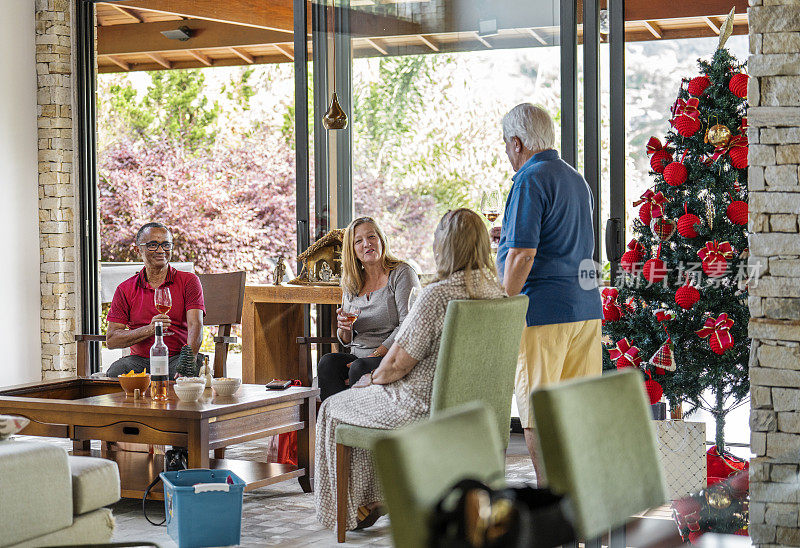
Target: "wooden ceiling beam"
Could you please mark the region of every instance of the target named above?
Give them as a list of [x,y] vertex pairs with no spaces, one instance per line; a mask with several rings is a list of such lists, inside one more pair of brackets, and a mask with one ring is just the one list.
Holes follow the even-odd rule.
[[429,38],[423,35],[418,35],[418,38],[431,50],[435,52],[439,52],[440,48]]
[[187,50],[187,53],[199,61],[206,66],[212,66],[213,62],[210,58],[197,51],[193,50]]
[[365,41],[372,47],[383,55],[385,56],[388,55],[388,54],[387,50],[378,45],[377,43],[369,38],[366,38]]
[[[183,21],[170,21],[134,24],[112,25],[102,27],[97,30],[97,49],[99,55],[116,55],[151,52],[181,51],[244,46],[291,42],[291,35],[286,33],[202,20],[191,19]],[[192,32],[192,37],[185,41],[173,40],[164,37],[160,32],[177,28],[186,25]]]
[[486,48],[491,49],[493,49],[493,45],[475,31],[474,35],[479,42],[483,44]]
[[[224,2],[217,0],[126,0],[125,5],[134,9],[165,13],[200,19],[285,32],[293,34],[294,23],[293,14],[293,0],[228,0]],[[418,23],[390,16],[370,13],[360,10],[350,8],[350,34],[355,37],[367,37],[417,34],[421,29]],[[311,17],[309,17],[307,33],[311,34]],[[311,2],[307,2],[308,12],[311,13]],[[337,8],[343,10],[348,8]]]
[[712,21],[709,17],[705,17],[703,18],[705,22],[714,33],[718,35],[720,34],[720,30],[719,26]]
[[289,60],[294,61],[294,54],[290,52],[287,48],[278,44],[274,44],[274,47],[281,53],[286,56]]
[[542,45],[548,45],[548,43],[536,32],[532,29],[528,28],[527,31],[534,39]]
[[130,71],[130,64],[112,55],[105,56],[100,56],[107,59],[117,66],[126,71]]
[[106,4],[118,12],[124,15],[136,23],[143,23],[144,19],[133,11],[129,9],[118,4],[110,3]]
[[248,64],[254,64],[254,57],[251,55],[237,48],[233,47],[226,48],[240,58]]
[[650,0],[626,0],[625,5],[625,21],[638,21],[693,17],[726,16],[734,6],[737,14],[747,14],[748,6],[748,0],[671,0],[667,2],[654,2]]
[[163,67],[163,68],[170,69],[172,68],[172,63],[166,59],[162,55],[155,53],[147,53],[146,55],[155,62]]
[[657,39],[662,39],[662,34],[660,29],[656,22],[652,21],[643,21],[643,24],[648,31]]

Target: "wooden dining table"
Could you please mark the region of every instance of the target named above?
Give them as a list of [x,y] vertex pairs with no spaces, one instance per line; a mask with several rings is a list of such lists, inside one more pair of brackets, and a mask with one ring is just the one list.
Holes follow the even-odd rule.
[[264,384],[273,379],[300,380],[304,386],[310,386],[312,376],[308,365],[311,360],[301,360],[301,352],[310,352],[310,348],[300,349],[296,339],[305,335],[305,326],[308,320],[309,305],[320,305],[334,308],[341,303],[342,293],[340,286],[284,285],[246,285],[242,315],[242,381],[249,384]]

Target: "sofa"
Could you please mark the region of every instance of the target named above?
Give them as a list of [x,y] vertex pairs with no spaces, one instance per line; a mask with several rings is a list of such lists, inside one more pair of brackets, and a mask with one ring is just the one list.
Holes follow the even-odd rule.
[[110,541],[114,528],[114,521],[111,510],[103,507],[120,500],[119,472],[116,463],[100,458],[69,456],[64,449],[48,442],[7,439],[0,442],[0,547],[31,547],[102,543]]

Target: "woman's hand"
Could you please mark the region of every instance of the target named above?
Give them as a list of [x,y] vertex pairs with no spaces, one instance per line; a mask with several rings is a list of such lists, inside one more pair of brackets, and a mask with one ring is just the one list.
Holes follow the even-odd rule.
[[372,373],[367,373],[362,376],[351,388],[359,388],[366,387],[373,384],[372,379]]
[[352,342],[352,329],[353,321],[348,316],[344,314],[341,307],[336,309],[337,317],[337,327],[339,331],[339,337],[343,343],[348,344]]

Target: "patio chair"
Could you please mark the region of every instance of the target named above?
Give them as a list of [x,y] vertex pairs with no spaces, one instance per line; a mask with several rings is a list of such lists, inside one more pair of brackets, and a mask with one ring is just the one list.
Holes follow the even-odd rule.
[[390,518],[393,546],[416,548],[429,546],[429,519],[432,511],[445,492],[459,480],[469,478],[482,481],[497,489],[505,484],[502,446],[492,411],[482,402],[474,402],[439,414],[427,421],[394,431],[375,443],[374,452],[377,472]]
[[[226,273],[204,274],[198,275],[203,289],[206,312],[204,319],[204,326],[219,326],[218,335],[214,338],[215,347],[214,356],[214,377],[226,377],[227,352],[230,344],[237,342],[237,338],[230,335],[232,326],[241,323],[246,274],[242,271]],[[77,346],[77,376],[88,376],[90,369],[90,342],[105,342],[106,336],[97,334],[76,334],[75,339]]]
[[627,371],[561,383],[534,391],[531,397],[547,485],[554,493],[568,496],[573,507],[574,527],[579,537],[596,546],[600,546],[598,537],[612,530],[611,546],[624,546],[624,527],[633,515],[664,503],[667,498],[649,406],[644,392],[641,374],[637,371]]
[[[450,302],[447,308],[434,378],[431,406],[431,414],[434,418],[443,411],[476,401],[484,402],[491,411],[501,441],[500,452],[507,446],[510,435],[511,404],[517,360],[528,300],[525,295],[488,300],[455,300]],[[346,535],[344,511],[347,505],[347,487],[349,483],[349,464],[351,448],[371,449],[375,442],[389,434],[390,430],[366,428],[343,424],[336,428],[337,540],[344,543]]]

